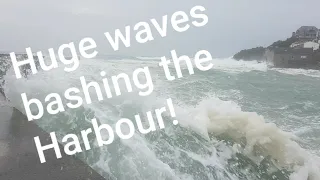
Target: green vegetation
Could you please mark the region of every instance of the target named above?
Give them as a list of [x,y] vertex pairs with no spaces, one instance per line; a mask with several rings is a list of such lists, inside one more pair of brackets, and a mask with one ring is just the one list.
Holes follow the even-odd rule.
[[[233,58],[237,60],[248,60],[246,61],[254,60],[258,60],[258,61],[262,60],[264,55],[265,51],[267,48],[261,47],[257,47],[255,48],[243,50],[234,55]],[[293,37],[292,37],[282,41],[280,40],[275,42],[268,47],[276,47],[285,48],[289,48],[291,44],[297,41],[297,39]]]
[[289,38],[284,41],[278,40],[280,41],[275,42],[271,45],[268,47],[276,47],[285,48],[289,48],[291,44],[292,44],[297,41],[297,39],[293,37]]
[[257,47],[255,48],[243,50],[233,56],[234,59],[239,60],[249,60],[247,61],[254,60],[258,60],[258,61],[263,59],[263,56],[265,52],[266,48],[262,47]]

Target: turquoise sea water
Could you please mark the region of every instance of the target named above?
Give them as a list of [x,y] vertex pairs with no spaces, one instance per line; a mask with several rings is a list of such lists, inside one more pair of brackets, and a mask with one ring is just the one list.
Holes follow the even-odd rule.
[[[81,60],[79,69],[71,73],[67,73],[60,68],[47,72],[41,72],[26,79],[16,80],[11,68],[4,77],[6,82],[3,86],[6,96],[12,105],[23,111],[23,106],[20,99],[20,94],[25,91],[29,96],[43,100],[48,93],[63,93],[67,88],[80,86],[79,77],[84,75],[88,81],[96,81],[101,84],[100,72],[105,71],[109,77],[124,72],[130,74],[136,68],[148,66],[151,72],[155,88],[153,93],[146,97],[139,97],[137,88],[131,93],[124,93],[120,96],[83,106],[73,110],[69,109],[65,112],[55,116],[47,115],[35,122],[49,132],[56,131],[59,137],[72,133],[79,134],[80,131],[91,127],[90,120],[95,117],[102,123],[113,125],[121,118],[131,118],[136,114],[143,114],[148,111],[164,106],[167,98],[172,98],[179,123],[174,127],[171,116],[164,116],[166,128],[144,135],[136,132],[132,139],[126,140],[116,139],[112,144],[78,154],[82,159],[103,175],[115,179],[193,179],[198,180],[221,179],[244,180],[266,179],[319,180],[320,130],[320,72],[311,70],[275,69],[268,69],[264,63],[235,61],[231,59],[214,59],[214,69],[204,72],[195,69],[195,75],[189,75],[185,66],[183,71],[184,77],[170,82],[166,80],[162,70],[157,64],[159,60],[155,58],[140,60],[107,60],[103,59],[87,60]],[[94,137],[90,137],[92,145],[98,146],[94,141]]]

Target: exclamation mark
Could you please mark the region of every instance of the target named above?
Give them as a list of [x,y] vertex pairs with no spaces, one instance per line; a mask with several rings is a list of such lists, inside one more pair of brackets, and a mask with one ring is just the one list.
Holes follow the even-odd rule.
[[[170,113],[173,118],[177,116],[176,115],[173,105],[172,100],[170,97],[168,100],[167,98],[167,102],[169,110]],[[179,121],[178,123],[178,120],[173,120],[173,124],[176,125],[178,125]]]

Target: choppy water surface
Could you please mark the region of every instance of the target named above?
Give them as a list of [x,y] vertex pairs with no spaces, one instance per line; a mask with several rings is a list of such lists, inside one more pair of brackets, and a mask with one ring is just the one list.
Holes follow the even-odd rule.
[[20,93],[25,92],[31,97],[42,99],[49,93],[62,93],[67,89],[73,86],[79,86],[79,76],[85,76],[89,80],[101,82],[100,71],[106,71],[108,77],[122,72],[131,73],[135,68],[149,66],[156,90],[149,96],[143,98],[138,96],[136,91],[132,93],[126,93],[121,96],[84,106],[75,110],[68,110],[64,113],[56,116],[47,115],[36,122],[48,132],[57,131],[61,137],[69,133],[78,133],[82,130],[91,127],[90,121],[94,116],[102,123],[113,125],[122,117],[132,118],[137,113],[141,114],[164,105],[167,98],[172,98],[179,122],[179,126],[173,126],[171,118],[165,117],[166,128],[146,135],[136,133],[133,138],[126,140],[116,139],[111,145],[84,152],[78,155],[99,172],[107,177],[115,179],[191,179],[202,180],[217,179],[244,180],[267,179],[316,180],[320,179],[320,161],[318,157],[320,148],[320,71],[280,69],[268,69],[264,63],[235,61],[231,59],[214,59],[214,68],[206,72],[196,71],[194,75],[188,75],[187,69],[183,71],[185,77],[171,82],[166,80],[161,69],[157,65],[158,59],[132,60],[82,60],[79,69],[72,73],[65,73],[61,68],[31,76],[27,79],[16,80],[11,69],[4,78],[6,82],[4,86],[5,93],[13,106],[23,109],[20,99]]

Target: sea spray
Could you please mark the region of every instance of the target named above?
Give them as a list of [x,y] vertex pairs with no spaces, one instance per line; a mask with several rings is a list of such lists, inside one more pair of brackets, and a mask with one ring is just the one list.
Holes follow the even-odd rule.
[[[76,155],[106,177],[111,177],[119,179],[201,179],[205,180],[214,179],[220,179],[235,180],[241,178],[252,180],[258,179],[269,180],[275,175],[282,180],[289,179],[287,176],[294,180],[319,179],[318,174],[313,172],[319,172],[318,157],[310,153],[317,144],[311,139],[317,137],[313,134],[308,134],[309,139],[299,136],[305,144],[309,143],[305,150],[294,145],[290,146],[301,150],[290,150],[302,154],[292,153],[292,157],[281,158],[285,153],[273,157],[264,155],[275,153],[266,151],[259,152],[258,150],[269,150],[268,143],[281,142],[274,140],[283,135],[283,141],[292,144],[296,144],[288,133],[279,133],[275,130],[277,137],[273,137],[273,133],[264,132],[264,128],[256,127],[266,134],[242,132],[249,129],[242,124],[252,124],[246,121],[257,119],[258,123],[253,123],[250,127],[263,126],[271,121],[276,123],[277,127],[270,125],[269,130],[275,129],[298,130],[303,127],[308,132],[317,128],[318,124],[319,107],[317,94],[319,89],[317,85],[318,79],[306,76],[288,75],[272,71],[263,71],[263,63],[226,61],[217,59],[222,65],[215,63],[214,70],[204,73],[195,72],[195,76],[171,83],[164,81],[155,61],[121,60],[82,60],[79,71],[91,80],[100,79],[99,73],[104,69],[109,77],[123,71],[130,71],[144,64],[148,64],[154,74],[155,91],[151,96],[142,98],[135,95],[125,93],[121,96],[108,101],[99,102],[95,101],[76,110],[69,110],[54,117],[46,115],[40,120],[36,122],[47,132],[56,131],[59,140],[69,133],[77,134],[82,130],[91,127],[91,119],[97,117],[100,122],[113,126],[120,117],[131,118],[136,114],[143,113],[163,106],[167,96],[172,97],[175,109],[176,117],[164,116],[165,128],[145,135],[137,133],[129,140],[122,140],[118,138],[110,145],[99,148],[93,138],[89,138],[90,143],[94,145],[93,149]],[[13,105],[22,111],[21,103],[18,96],[22,91],[29,92],[33,97],[42,98],[51,91],[62,92],[68,87],[79,85],[76,78],[81,74],[70,75],[66,80],[66,73],[59,68],[50,73],[39,72],[39,76],[30,77],[16,82],[9,71],[5,77],[4,91],[7,97]],[[313,106],[304,110],[303,105],[299,105],[293,97],[298,97],[301,103],[307,100],[312,102]],[[274,161],[275,157],[290,162],[303,162],[302,166],[285,162],[278,164]],[[147,117],[140,117],[143,124],[148,122]],[[244,113],[242,109],[259,112],[257,113]],[[179,120],[179,125],[173,126],[174,119]],[[272,164],[272,170],[267,170],[267,164]],[[291,167],[285,169],[279,164],[284,164]],[[247,145],[246,140],[248,135],[251,143]],[[298,119],[293,119],[288,115],[295,115]],[[267,136],[271,136],[270,141],[266,141]],[[270,171],[267,177],[261,176]],[[234,133],[233,138],[227,136]],[[278,93],[280,98],[274,98]],[[288,91],[289,87],[295,91]],[[256,114],[263,114],[264,118]],[[219,99],[209,97],[221,97]],[[280,109],[285,106],[289,108]]]
[[279,168],[284,168],[295,173],[289,178],[292,180],[296,180],[296,177],[303,176],[316,180],[316,178],[320,177],[320,158],[313,159],[314,157],[305,150],[300,147],[296,142],[291,139],[296,137],[292,134],[285,132],[280,129],[273,123],[266,123],[263,117],[256,114],[257,113],[243,112],[235,103],[221,100],[214,98],[214,99],[202,101],[197,107],[197,112],[203,115],[202,117],[207,120],[206,124],[209,134],[213,134],[216,136],[227,136],[234,140],[237,143],[243,143],[243,152],[249,157],[251,157],[257,160],[258,157],[266,157],[270,156]]
[[[114,141],[116,136],[123,140],[127,140],[133,137],[135,132],[137,131],[142,134],[147,134],[156,131],[157,129],[155,125],[157,121],[158,129],[164,129],[165,125],[163,121],[163,114],[167,111],[166,107],[162,107],[154,110],[154,112],[156,119],[154,119],[151,111],[147,111],[147,121],[150,123],[147,123],[148,128],[146,129],[142,123],[140,113],[134,116],[134,121],[127,118],[122,118],[116,122],[115,126],[115,130],[109,124],[105,124],[100,122],[94,117],[91,121],[93,128],[89,128],[80,132],[81,136],[77,136],[76,134],[68,134],[64,136],[61,140],[58,140],[55,132],[50,133],[51,140],[52,144],[44,145],[40,142],[40,137],[38,136],[34,138],[39,157],[42,164],[46,162],[44,151],[52,149],[55,151],[56,156],[58,159],[62,158],[62,154],[60,149],[59,142],[64,143],[64,150],[65,154],[70,155],[74,155],[78,153],[82,153],[84,150],[81,146],[81,141],[84,146],[86,151],[91,150],[90,142],[88,136],[93,133],[94,133],[99,147],[110,145]],[[167,99],[167,105],[169,110],[172,117],[176,117],[171,99]],[[177,126],[178,121],[174,119],[173,124]]]

